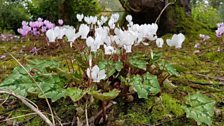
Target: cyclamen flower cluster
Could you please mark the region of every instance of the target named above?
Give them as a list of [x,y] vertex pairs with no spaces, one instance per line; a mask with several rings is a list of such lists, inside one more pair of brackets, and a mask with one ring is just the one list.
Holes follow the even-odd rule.
[[[80,37],[81,39],[85,39],[86,41],[86,45],[90,48],[92,52],[96,52],[102,45],[104,47],[105,53],[106,55],[110,55],[116,52],[116,51],[115,47],[122,48],[126,50],[126,53],[130,53],[132,48],[132,46],[138,45],[141,43],[147,45],[149,44],[144,42],[145,40],[156,41],[156,45],[161,48],[163,46],[164,42],[162,38],[157,38],[157,37],[156,33],[158,29],[158,25],[153,23],[154,24],[148,24],[140,25],[132,23],[132,19],[131,15],[127,15],[126,19],[129,23],[127,29],[125,30],[119,27],[116,27],[116,23],[118,22],[119,18],[119,14],[112,14],[112,15],[109,20],[108,19],[109,18],[102,16],[98,21],[98,18],[93,16],[88,16],[84,17],[82,14],[78,14],[77,19],[81,22],[84,20],[87,24],[82,23],[77,31],[74,27],[66,25],[62,26],[57,26],[47,31],[46,36],[48,37],[49,41],[50,42],[54,42],[58,39],[62,39],[64,35],[69,40],[67,41],[71,43],[71,47],[73,42]],[[180,33],[180,34],[176,35],[176,34],[173,36],[171,40],[169,38],[167,41],[168,46],[174,46],[177,48],[181,48],[182,43],[186,39],[184,35]],[[95,31],[93,36],[87,36],[91,30]],[[95,25],[94,29],[89,25]],[[106,24],[107,20],[108,20],[108,25],[103,25]],[[111,34],[111,30],[113,30],[113,34]]]
[[219,23],[217,24],[218,28],[216,31],[216,36],[220,38],[220,36],[221,38],[224,33],[224,23]]
[[[132,16],[130,15],[127,16],[126,19],[128,23],[127,29],[122,28],[118,27],[117,23],[119,19],[119,14],[112,14],[109,20],[107,17],[101,16],[99,20],[97,16],[85,16],[82,14],[78,14],[77,17],[78,21],[81,23],[78,29],[75,29],[74,27],[66,25],[62,26],[57,26],[47,31],[46,35],[50,43],[51,42],[56,42],[57,39],[62,39],[65,35],[71,47],[75,40],[79,38],[85,40],[87,47],[89,47],[92,52],[96,52],[102,46],[105,52],[105,55],[111,55],[115,53],[120,49],[124,49],[126,53],[132,53],[132,47],[140,44],[149,45],[148,41],[155,41],[157,46],[160,48],[163,46],[164,42],[163,38],[158,38],[157,35],[158,25],[154,23],[150,24],[139,25],[132,22]],[[92,69],[91,65],[87,70],[87,74],[89,78],[93,79],[93,82],[99,82],[100,80],[105,78],[105,71],[100,71],[96,64]],[[168,46],[173,46],[176,48],[181,48],[184,41],[186,37],[181,33],[179,34],[174,34],[172,39],[167,39]],[[90,31],[93,31],[94,34],[89,35]],[[86,24],[82,23],[86,21]]]
[[[23,36],[27,36],[29,34],[36,35],[34,36],[39,35],[42,33],[45,33],[46,31],[55,27],[55,26],[56,25],[51,22],[47,20],[43,20],[42,18],[38,18],[37,21],[32,21],[28,22],[24,21],[22,23],[22,27],[17,30],[19,34],[20,33]],[[63,24],[63,20],[60,20],[60,23]]]

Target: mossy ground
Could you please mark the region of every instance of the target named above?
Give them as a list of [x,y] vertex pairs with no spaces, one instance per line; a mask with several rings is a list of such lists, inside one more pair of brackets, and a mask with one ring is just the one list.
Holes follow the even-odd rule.
[[[162,93],[160,97],[151,96],[148,100],[139,100],[135,99],[134,101],[129,103],[122,99],[117,99],[117,104],[111,107],[108,112],[108,125],[122,126],[127,125],[132,126],[141,125],[139,126],[151,125],[180,126],[178,125],[189,126],[197,125],[195,121],[186,118],[185,114],[181,106],[184,102],[184,97],[195,92],[200,92],[215,100],[216,100],[216,109],[213,121],[213,126],[219,126],[224,125],[224,62],[223,64],[224,56],[222,39],[216,39],[213,35],[210,40],[205,41],[201,41],[197,35],[193,36],[187,36],[187,39],[183,45],[183,49],[176,49],[168,47],[161,49],[155,48],[154,52],[163,51],[163,58],[173,63],[180,74],[178,77],[173,77],[166,81],[164,88],[162,89]],[[47,51],[36,56],[32,55],[29,51],[34,44],[31,42],[10,42],[8,43],[0,43],[0,56],[5,55],[7,57],[0,59],[0,82],[9,75],[14,67],[19,65],[6,53],[9,52],[15,56],[22,62],[26,59],[55,59],[63,61],[64,56],[60,50],[53,51],[53,56],[48,56]],[[80,106],[77,106],[69,100],[62,99],[57,102],[52,104],[54,110],[57,114],[64,122],[68,122],[72,121],[74,116],[83,114],[84,107]],[[11,97],[10,97],[5,104],[11,106],[0,105],[0,118],[8,117],[9,118],[24,115],[33,112]],[[17,121],[0,122],[1,125],[7,125],[7,123],[11,124],[16,122],[29,126],[36,126],[45,125],[41,119],[36,115],[31,115],[15,119]],[[45,108],[45,102],[36,98],[30,97],[42,110],[48,112],[47,108]],[[97,107],[94,103],[91,107],[90,113],[95,113]],[[195,43],[201,43],[200,48],[194,48]],[[0,99],[4,99],[6,96],[1,95]],[[167,35],[162,38],[167,38],[171,35]],[[68,51],[72,53],[74,52]]]

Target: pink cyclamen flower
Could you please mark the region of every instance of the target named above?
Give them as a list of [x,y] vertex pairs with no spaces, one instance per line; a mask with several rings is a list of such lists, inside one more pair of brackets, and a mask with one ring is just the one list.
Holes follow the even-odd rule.
[[47,19],[46,21],[45,19],[44,24],[47,28],[47,29],[51,29],[54,28],[55,25],[49,21]]
[[59,25],[63,25],[64,21],[61,19],[59,19],[58,22]]
[[39,22],[43,22],[43,19],[39,17],[37,21]]
[[22,26],[27,26],[28,24],[28,22],[24,21],[22,21]]
[[222,36],[224,33],[224,23],[219,23],[218,25],[217,23],[218,29],[216,31],[216,35],[218,38],[222,37]]
[[30,32],[29,31],[25,29],[20,28],[17,30],[18,32],[19,33],[24,37],[25,36],[28,36],[26,35]]

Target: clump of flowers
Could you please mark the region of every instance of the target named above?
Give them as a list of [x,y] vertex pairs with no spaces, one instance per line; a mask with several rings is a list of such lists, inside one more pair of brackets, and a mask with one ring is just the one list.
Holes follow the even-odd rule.
[[[35,36],[43,34],[48,30],[54,28],[55,26],[56,25],[51,22],[47,20],[43,20],[42,18],[38,18],[36,21],[32,21],[28,22],[24,21],[22,23],[22,27],[18,29],[18,33],[19,33],[24,37],[30,34]],[[64,21],[63,20],[59,20],[59,24],[63,25],[62,24],[64,23],[60,23]]]
[[[46,35],[50,43],[56,42],[59,40],[64,40],[63,37],[67,37],[66,41],[70,43],[71,48],[76,41],[77,40],[84,40],[86,46],[89,50],[89,64],[91,64],[87,69],[87,74],[88,78],[92,80],[91,82],[97,82],[99,83],[101,79],[106,79],[105,69],[100,69],[95,61],[94,67],[92,67],[92,62],[95,60],[92,57],[92,53],[97,53],[102,47],[104,51],[104,55],[116,56],[117,55],[124,55],[117,59],[117,61],[122,61],[125,56],[126,55],[133,52],[133,47],[142,44],[146,46],[153,42],[158,46],[156,47],[162,48],[164,44],[164,40],[162,38],[158,38],[157,35],[158,25],[154,23],[141,25],[133,23],[131,15],[127,15],[126,18],[128,24],[126,28],[121,28],[117,23],[119,19],[119,14],[112,14],[110,18],[103,16],[99,17],[93,16],[85,16],[82,14],[77,14],[77,18],[80,23],[79,28],[75,28],[71,26],[66,25],[62,25],[63,23],[58,24],[62,24],[53,28],[47,31]],[[184,41],[186,37],[181,33],[177,34],[174,34],[172,38],[166,40],[167,45],[171,47],[173,46],[176,48],[181,48]],[[141,65],[140,68],[144,68]]]
[[[132,97],[133,94],[137,93],[139,98],[147,99],[149,95],[157,95],[160,91],[164,81],[173,75],[177,75],[178,73],[172,65],[160,58],[162,54],[153,52],[151,45],[155,45],[159,48],[163,48],[165,41],[157,36],[158,25],[154,23],[141,25],[133,23],[131,14],[126,16],[127,26],[121,28],[118,23],[119,19],[119,14],[112,14],[111,17],[84,16],[83,14],[78,14],[77,18],[80,24],[76,27],[66,25],[65,26],[63,20],[59,19],[57,27],[52,23],[46,20],[44,21],[40,17],[37,21],[31,22],[22,22],[22,28],[17,30],[24,36],[29,34],[38,35],[45,33],[49,43],[58,43],[51,46],[60,45],[60,43],[68,43],[72,49],[77,48],[73,46],[77,41],[81,42],[84,47],[82,46],[80,54],[76,54],[75,62],[77,61],[82,72],[72,70],[68,67],[69,73],[76,72],[78,80],[82,80],[82,82],[88,89],[88,91],[82,91],[102,101],[109,101],[119,96],[120,92],[125,96]],[[178,49],[182,47],[185,37],[182,33],[174,34],[171,39],[166,40],[167,45]],[[139,52],[134,52],[134,49],[141,45],[147,47]],[[35,54],[39,49],[35,47],[30,51]],[[73,67],[74,65],[73,59],[69,59],[71,64],[66,65]],[[125,88],[129,88],[129,90],[122,90]],[[84,97],[83,93],[80,97]],[[104,85],[101,85],[103,81]]]

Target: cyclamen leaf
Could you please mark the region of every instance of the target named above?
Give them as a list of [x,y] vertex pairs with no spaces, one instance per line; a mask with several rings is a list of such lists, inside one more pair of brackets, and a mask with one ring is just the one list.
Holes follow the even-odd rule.
[[142,60],[134,59],[130,59],[129,61],[131,65],[132,65],[137,68],[144,70],[146,70],[147,65],[148,63],[146,61]]
[[155,95],[159,93],[160,91],[160,86],[158,81],[157,76],[153,75],[149,73],[147,73],[143,76],[144,80],[144,85],[149,85],[149,88],[146,90],[149,90],[149,93]]
[[137,92],[139,98],[143,98],[147,99],[148,97],[148,93],[147,88],[148,88],[150,87],[145,87],[148,85],[143,85],[142,82],[143,80],[140,75],[135,75],[137,76],[132,77],[130,81],[131,87],[135,90],[133,91]]
[[89,94],[93,96],[97,99],[101,100],[102,101],[107,101],[115,99],[118,95],[119,95],[120,91],[116,89],[112,89],[114,90],[108,92],[102,93],[99,91],[91,91]]
[[129,57],[129,63],[133,66],[135,67],[146,71],[147,64],[149,63],[146,61],[150,59],[146,57],[145,54],[141,53],[138,53]]
[[[53,71],[57,69],[58,69],[60,65],[59,64],[58,62],[52,61],[43,60],[39,61],[40,60],[36,60],[34,61],[30,61],[31,64],[24,66],[27,71],[28,71],[33,74],[32,75],[32,76],[35,81],[35,84],[33,81],[24,69],[24,68],[20,67],[15,67],[11,75],[3,81],[0,85],[0,89],[4,89],[12,91],[16,94],[26,97],[29,93],[36,94],[39,98],[44,98],[43,91],[45,95],[48,98],[52,99],[53,102],[61,98],[66,96],[65,93],[64,85],[67,80],[60,74],[59,74]],[[39,87],[41,87],[42,91],[41,91]]]
[[177,76],[178,74],[177,70],[169,63],[165,62],[166,61],[162,61],[158,63],[159,67],[160,70],[164,70],[171,75],[173,75]]
[[146,73],[144,76],[143,74],[143,78],[139,75],[132,76],[130,79],[130,84],[131,88],[133,88],[137,93],[139,98],[141,98],[148,99],[148,95],[151,94],[155,95],[159,93],[160,91],[160,85],[159,85],[157,77],[154,75],[149,74],[151,73]]
[[215,106],[215,101],[201,94],[197,93],[198,94],[192,94],[194,95],[187,96],[186,101],[187,99],[187,105],[182,107],[184,108],[184,109],[188,118],[190,118],[194,119],[197,123],[199,126],[202,123],[204,123],[210,126],[211,124],[212,126],[212,119],[214,112]]
[[121,71],[122,67],[123,69],[123,63],[119,61],[118,62],[110,61],[102,60],[104,61],[100,61],[98,65],[100,69],[105,69],[108,77],[112,76],[117,70],[118,72]]
[[78,101],[88,92],[86,90],[82,90],[78,88],[74,88],[76,87],[72,88],[68,88],[66,91],[68,97],[69,96],[72,100],[74,102]]

